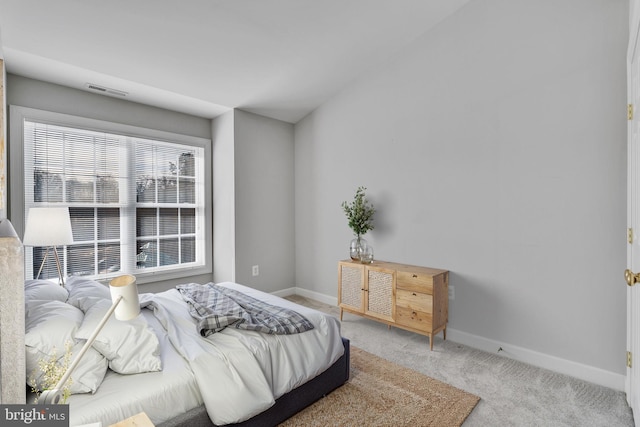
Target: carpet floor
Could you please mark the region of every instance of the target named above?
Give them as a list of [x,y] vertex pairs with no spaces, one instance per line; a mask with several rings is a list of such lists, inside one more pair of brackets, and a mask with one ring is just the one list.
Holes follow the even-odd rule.
[[460,427],[479,400],[478,397],[417,372],[388,361],[358,348],[352,346],[350,381],[279,426],[284,427],[367,426],[369,427],[408,426],[439,427],[443,426]]
[[[351,345],[480,397],[480,401],[463,423],[464,427],[508,426],[563,427],[630,427],[634,426],[633,414],[626,402],[625,393],[520,362],[498,353],[490,353],[443,339],[441,334],[435,338],[433,351],[429,351],[428,337],[395,328],[388,329],[386,325],[346,313],[341,326],[342,335],[351,340]],[[339,308],[300,296],[294,295],[286,298],[298,303],[339,317]]]

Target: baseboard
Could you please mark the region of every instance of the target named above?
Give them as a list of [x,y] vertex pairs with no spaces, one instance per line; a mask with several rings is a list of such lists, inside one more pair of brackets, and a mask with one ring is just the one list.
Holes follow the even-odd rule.
[[337,306],[337,298],[329,296],[316,292],[296,287],[290,287],[279,291],[271,292],[271,294],[282,298],[293,295],[298,295],[324,303],[330,305]]
[[467,346],[494,353],[498,352],[501,355],[536,366],[547,369],[620,391],[625,391],[625,375],[615,373],[591,366],[550,355],[514,345],[497,341],[449,328],[447,328],[447,339]]
[[330,305],[337,306],[338,302],[337,301],[337,297],[333,297],[313,291],[297,287],[295,289],[295,294],[318,301]]
[[[539,367],[620,391],[624,391],[626,376],[609,371],[532,350],[460,331],[452,328],[447,328],[447,339],[471,347],[492,353],[498,352],[503,356]],[[293,287],[276,293],[278,296],[299,295],[334,306],[337,306],[337,298],[298,287]]]
[[271,292],[271,294],[282,298],[293,295],[297,295],[296,289],[298,288],[294,287],[290,287],[292,288],[289,288],[273,292]]

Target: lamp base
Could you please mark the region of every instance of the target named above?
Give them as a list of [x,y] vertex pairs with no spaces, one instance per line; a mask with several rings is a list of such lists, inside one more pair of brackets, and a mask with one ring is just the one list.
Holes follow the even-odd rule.
[[62,390],[58,389],[52,389],[50,390],[46,390],[42,392],[38,398],[37,403],[41,405],[58,404],[62,403],[63,397]]
[[35,279],[39,279],[41,273],[47,260],[50,248],[53,248],[54,256],[58,273],[59,281],[59,285],[63,287],[65,286],[64,279],[57,250],[56,246],[47,246],[46,249],[45,255],[43,259],[37,275]]

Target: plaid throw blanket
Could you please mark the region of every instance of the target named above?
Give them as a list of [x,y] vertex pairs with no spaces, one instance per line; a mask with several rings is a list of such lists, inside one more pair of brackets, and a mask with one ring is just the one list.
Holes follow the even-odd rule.
[[210,283],[205,285],[195,284],[180,285],[176,287],[184,299],[189,305],[190,314],[198,321],[198,329],[201,335],[207,336],[220,331],[229,326],[233,326],[238,329],[252,330],[272,334],[292,334],[304,332],[314,328],[312,324],[303,316],[292,310],[271,305],[229,288]]

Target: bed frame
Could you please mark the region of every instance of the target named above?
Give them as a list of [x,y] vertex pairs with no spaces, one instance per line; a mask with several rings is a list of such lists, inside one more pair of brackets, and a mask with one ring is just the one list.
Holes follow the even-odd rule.
[[[345,383],[349,379],[350,365],[350,341],[342,337],[345,353],[332,365],[328,369],[311,380],[277,399],[274,405],[265,411],[244,422],[226,425],[230,427],[256,427],[275,426],[284,421]],[[208,427],[215,426],[210,419],[203,405],[158,425],[157,427]]]

